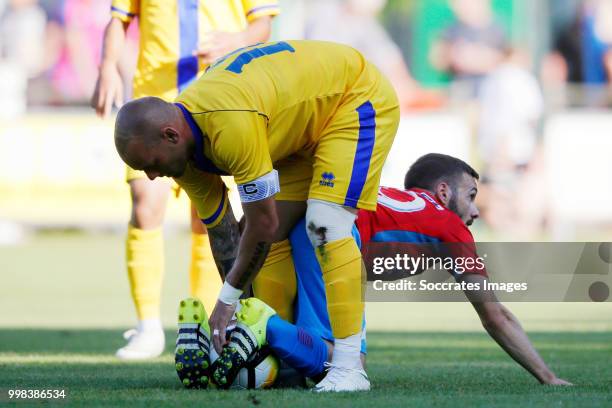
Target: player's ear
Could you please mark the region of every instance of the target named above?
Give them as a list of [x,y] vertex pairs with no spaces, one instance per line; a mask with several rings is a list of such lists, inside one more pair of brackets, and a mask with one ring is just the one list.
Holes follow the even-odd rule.
[[179,135],[177,131],[174,128],[170,127],[165,127],[162,132],[163,134],[163,139],[167,140],[173,144],[177,144],[179,140]]
[[442,181],[437,184],[434,192],[436,196],[436,197],[444,206],[448,206],[448,204],[450,201],[452,197],[452,192],[450,186],[447,182]]

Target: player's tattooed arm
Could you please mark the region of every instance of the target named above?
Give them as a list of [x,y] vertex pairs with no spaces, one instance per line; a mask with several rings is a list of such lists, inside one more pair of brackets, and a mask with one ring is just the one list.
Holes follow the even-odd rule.
[[276,205],[273,197],[269,197],[264,199],[252,202],[243,202],[243,208],[245,216],[244,227],[240,239],[240,243],[236,260],[231,271],[227,276],[227,282],[236,288],[243,290],[250,285],[261,268],[269,252],[271,245],[275,238],[279,223],[278,216],[276,212]]
[[228,203],[228,208],[220,222],[214,227],[208,229],[212,253],[216,264],[223,281],[231,269],[237,257],[240,238],[240,234],[239,225],[235,218],[230,205]]
[[261,268],[267,256],[271,246],[271,244],[267,242],[257,242],[255,246],[253,254],[244,273],[236,278],[235,287],[243,288],[250,284],[258,272]]

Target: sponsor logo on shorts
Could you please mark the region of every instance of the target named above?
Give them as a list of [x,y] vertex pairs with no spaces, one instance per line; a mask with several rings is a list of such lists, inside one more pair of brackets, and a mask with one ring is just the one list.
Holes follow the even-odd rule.
[[331,172],[323,172],[321,176],[321,178],[320,183],[319,181],[320,186],[332,187],[333,189],[334,185],[335,175]]

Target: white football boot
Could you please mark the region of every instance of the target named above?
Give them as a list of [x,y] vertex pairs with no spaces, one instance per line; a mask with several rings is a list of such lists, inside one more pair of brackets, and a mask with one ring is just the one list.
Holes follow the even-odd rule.
[[370,391],[370,383],[366,373],[362,368],[351,368],[335,365],[331,363],[324,363],[327,368],[327,373],[324,379],[317,384],[314,389],[315,392],[343,392],[366,391]]
[[128,341],[127,345],[117,350],[116,357],[123,360],[139,360],[155,358],[159,356],[163,353],[165,346],[165,335],[160,323],[159,327],[153,328],[146,328],[140,327],[137,329],[132,329],[125,332],[123,336]]

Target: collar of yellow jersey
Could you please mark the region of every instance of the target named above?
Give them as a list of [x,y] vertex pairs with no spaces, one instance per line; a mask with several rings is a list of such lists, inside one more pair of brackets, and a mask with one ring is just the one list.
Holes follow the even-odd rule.
[[184,117],[192,131],[194,137],[195,145],[194,155],[192,156],[192,160],[195,164],[195,167],[200,170],[206,172],[221,175],[229,175],[228,173],[220,169],[213,164],[211,160],[204,155],[204,136],[202,131],[193,118],[192,114],[180,103],[175,103],[176,106],[179,107]]

